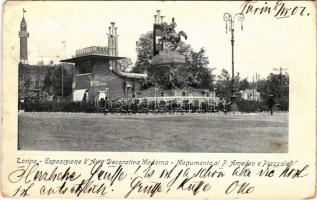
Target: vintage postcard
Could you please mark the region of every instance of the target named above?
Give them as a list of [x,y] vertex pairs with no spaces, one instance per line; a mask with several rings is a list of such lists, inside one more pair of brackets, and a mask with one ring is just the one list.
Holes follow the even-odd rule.
[[176,198],[231,199],[311,199],[315,196],[316,186],[316,3],[311,1],[88,1],[7,1],[3,4],[2,43],[2,91],[1,131],[2,135],[1,192],[4,197],[77,198],[102,198],[171,199]]

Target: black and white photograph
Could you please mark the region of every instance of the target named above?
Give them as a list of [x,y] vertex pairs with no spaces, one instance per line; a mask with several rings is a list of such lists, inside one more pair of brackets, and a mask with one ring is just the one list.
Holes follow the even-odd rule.
[[[112,2],[100,7],[85,5],[85,13],[80,2],[74,7],[68,2],[59,7],[52,2],[47,2],[47,9],[39,11],[38,3],[15,10],[19,23],[13,24],[16,35],[16,42],[19,49],[18,134],[18,150],[65,151],[167,152],[236,153],[288,153],[289,74],[288,69],[292,64],[293,54],[296,49],[288,49],[289,44],[295,42],[292,37],[282,38],[283,31],[287,28],[288,22],[273,24],[269,21],[261,21],[263,17],[252,10],[253,3],[245,2],[236,3],[238,9],[228,9],[220,6],[220,2],[207,2],[205,9],[199,4],[190,8],[186,7],[186,2]],[[268,28],[274,37],[265,35]],[[275,18],[283,17],[285,13],[280,12]]]
[[2,10],[1,115],[1,196],[15,198],[52,198],[179,199],[312,199],[316,196],[316,138],[317,38],[316,1],[310,1],[12,1],[3,2]]

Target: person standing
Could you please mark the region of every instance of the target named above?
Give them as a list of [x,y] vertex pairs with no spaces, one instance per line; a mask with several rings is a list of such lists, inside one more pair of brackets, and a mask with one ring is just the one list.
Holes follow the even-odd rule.
[[274,95],[269,95],[268,103],[268,107],[271,115],[273,115],[273,110],[275,103],[274,99]]

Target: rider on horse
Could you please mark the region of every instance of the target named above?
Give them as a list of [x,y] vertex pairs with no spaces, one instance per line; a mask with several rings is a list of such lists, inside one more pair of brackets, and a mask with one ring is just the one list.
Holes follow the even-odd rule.
[[172,21],[170,24],[171,25],[167,25],[169,26],[167,27],[169,31],[169,33],[175,33],[176,32],[175,29],[177,25],[173,16]]
[[160,37],[160,41],[167,41],[171,42],[174,46],[174,49],[176,49],[181,39],[181,35],[182,36],[186,39],[187,39],[187,35],[184,31],[180,31],[178,34],[175,30],[175,29],[177,25],[174,18],[173,16],[172,21],[170,24],[168,24],[165,22],[162,23],[163,33],[163,35],[161,39]]

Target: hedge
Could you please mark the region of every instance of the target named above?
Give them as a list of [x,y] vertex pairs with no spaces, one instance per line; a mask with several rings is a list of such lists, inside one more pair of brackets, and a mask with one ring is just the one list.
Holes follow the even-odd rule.
[[267,111],[269,110],[267,104],[265,102],[261,101],[256,101],[240,100],[242,101],[238,101],[237,103],[239,111],[244,112],[260,112]]
[[46,102],[26,102],[24,106],[24,110],[27,112],[88,112],[86,113],[98,112],[94,104],[83,102],[54,102],[48,101]]
[[[255,101],[241,100],[237,102],[239,110],[239,111],[244,112],[258,112],[269,111],[268,105],[266,101]],[[281,111],[287,111],[289,110],[289,106],[288,99],[277,99],[275,105],[274,110]]]
[[[52,101],[42,102],[26,102],[24,105],[24,110],[27,112],[78,112],[95,113],[99,112],[122,113],[143,113],[154,112],[158,113],[163,112],[207,112],[230,111],[228,106],[224,107],[221,103],[217,105],[213,105],[202,102],[200,107],[198,101],[189,102],[185,100],[181,103],[183,103],[182,110],[178,109],[181,105],[174,101],[162,102],[157,102],[156,106],[154,102],[145,102],[131,101],[123,103],[122,101],[113,103],[112,105],[103,103],[104,104],[99,105],[99,110],[94,103],[86,102],[56,102]],[[269,110],[267,105],[265,101],[253,101],[241,100],[237,102],[238,108],[240,112],[260,112]],[[288,111],[288,101],[277,101],[276,109],[283,111]]]

